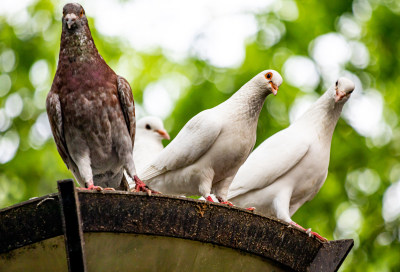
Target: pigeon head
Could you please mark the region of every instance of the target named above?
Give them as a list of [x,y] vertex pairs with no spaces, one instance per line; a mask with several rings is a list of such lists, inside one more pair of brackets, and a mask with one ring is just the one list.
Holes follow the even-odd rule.
[[67,29],[70,32],[75,32],[85,27],[88,23],[83,7],[79,4],[75,3],[69,3],[64,6],[63,11],[63,15],[62,19],[63,25],[63,30]]
[[342,102],[342,103],[346,102],[355,88],[355,87],[354,83],[350,80],[344,77],[340,77],[336,82],[335,85],[334,90],[335,88],[335,103]]
[[277,71],[273,70],[265,70],[257,75],[255,78],[257,83],[257,85],[262,86],[267,89],[267,91],[276,95],[279,87],[282,83],[283,81],[281,76]]
[[152,116],[148,116],[141,119],[137,122],[137,126],[138,132],[145,134],[150,136],[150,135],[158,137],[158,138],[170,140],[170,137],[163,125],[163,123],[161,119],[157,117]]

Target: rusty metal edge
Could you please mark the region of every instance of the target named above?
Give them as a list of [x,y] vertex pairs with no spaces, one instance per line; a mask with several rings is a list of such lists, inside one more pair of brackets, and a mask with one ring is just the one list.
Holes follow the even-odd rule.
[[[84,203],[82,211],[82,219],[85,232],[100,231],[111,231],[122,230],[122,232],[152,235],[168,236],[215,244],[241,250],[248,253],[257,255],[274,261],[292,269],[299,271],[305,271],[310,269],[326,256],[326,252],[333,251],[333,246],[327,246],[340,241],[332,241],[328,243],[323,243],[316,239],[308,237],[306,233],[278,220],[247,211],[236,207],[227,207],[226,205],[209,203],[202,201],[180,197],[173,197],[164,195],[148,196],[142,193],[112,192],[79,192],[78,196]],[[96,223],[99,218],[99,214],[94,213],[92,219],[87,216],[88,208],[91,208],[90,203],[97,200],[100,201],[120,201],[125,202],[124,205],[131,205],[141,203],[154,205],[158,203],[158,209],[166,201],[171,203],[178,211],[183,206],[194,208],[203,205],[210,207],[211,213],[207,214],[205,219],[199,218],[198,224],[202,224],[207,220],[223,220],[222,224],[226,223],[227,216],[239,217],[239,221],[245,219],[257,222],[245,230],[258,235],[268,235],[265,230],[260,229],[260,226],[267,226],[271,224],[280,228],[281,233],[283,233],[282,242],[278,245],[276,239],[272,241],[278,249],[275,251],[271,251],[271,247],[264,252],[253,246],[254,241],[250,241],[244,246],[234,239],[243,239],[244,233],[241,233],[240,225],[236,228],[238,232],[232,241],[226,240],[213,241],[209,237],[197,236],[181,230],[177,232],[171,231],[149,231],[136,228],[131,226],[124,229],[120,227],[112,225],[116,222],[109,221],[100,228],[96,227]],[[36,237],[25,238],[23,242],[13,240],[12,235],[7,235],[5,240],[4,230],[0,225],[0,253],[8,252],[14,249],[62,234],[61,224],[59,223],[60,229],[48,227],[62,218],[54,218],[53,222],[35,222],[33,229],[42,228],[48,228],[49,231],[40,234]],[[314,248],[310,254],[308,263],[300,263],[295,260],[286,260],[280,255],[279,247],[285,247],[288,242],[292,243],[294,241],[305,243],[297,246],[303,249],[305,245]],[[0,210],[0,222],[8,218],[5,214],[22,209],[26,209],[30,206],[33,211],[32,207],[40,205],[41,212],[45,212],[48,210],[42,208],[55,203],[45,200],[51,198],[57,200],[58,207],[58,199],[56,194],[52,194],[31,200]],[[348,245],[340,251],[342,258],[337,260],[333,259],[330,266],[334,270],[324,270],[327,271],[335,271],[341,264],[351,249]],[[106,211],[103,207],[97,207],[98,211],[102,214]],[[353,240],[341,240],[346,244],[350,242],[352,245]],[[109,220],[113,215],[108,214],[104,221]],[[32,231],[28,231],[27,234],[32,234]],[[5,247],[8,239],[9,244]],[[28,223],[28,227],[33,225]],[[150,209],[145,211],[152,212]]]

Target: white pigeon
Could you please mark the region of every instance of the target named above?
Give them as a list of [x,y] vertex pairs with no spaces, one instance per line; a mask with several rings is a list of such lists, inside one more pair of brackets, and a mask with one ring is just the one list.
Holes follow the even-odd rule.
[[183,128],[175,138],[144,171],[139,172],[139,176],[152,188],[167,194],[188,195],[201,195],[212,202],[210,194],[214,193],[220,202],[225,203],[228,189],[233,177],[249,155],[254,146],[256,138],[256,130],[260,111],[267,96],[271,93],[275,95],[283,80],[280,74],[273,70],[266,70],[255,76],[227,100],[214,108],[203,111],[192,118]]
[[168,140],[171,138],[164,127],[163,122],[160,118],[153,116],[149,116],[142,118],[137,122],[134,148],[133,155],[134,162],[137,170],[139,172],[157,156],[164,148],[162,141],[164,139]]
[[[255,207],[260,213],[280,219],[304,229],[292,221],[291,216],[307,201],[311,200],[321,188],[327,176],[330,156],[330,151],[332,136],[343,106],[356,86],[349,79],[341,77],[298,119],[287,128],[275,134],[266,140],[255,149],[238,171],[229,189],[228,198],[233,204],[242,207]],[[326,239],[313,232],[319,239]]]

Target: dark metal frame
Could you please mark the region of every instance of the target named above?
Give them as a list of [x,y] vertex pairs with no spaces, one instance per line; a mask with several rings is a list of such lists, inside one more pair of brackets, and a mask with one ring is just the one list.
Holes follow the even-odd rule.
[[67,257],[68,269],[75,272],[85,272],[86,270],[84,246],[84,240],[81,221],[79,200],[78,199],[73,180],[69,179],[67,180],[58,181],[59,198],[61,214]]
[[[238,208],[219,204],[184,198],[161,195],[149,195],[142,193],[114,192],[107,191],[102,192],[78,191],[79,204],[75,207],[77,214],[81,213],[82,221],[82,228],[84,232],[106,232],[129,233],[162,236],[187,239],[228,247],[260,256],[295,271],[337,271],[354,244],[353,240],[341,240],[326,242],[322,242],[315,238],[309,237],[306,233],[283,222]],[[58,194],[52,194],[0,210],[0,254],[9,252],[14,249],[56,236],[64,234],[61,222],[60,204]],[[70,217],[66,217],[66,223]]]

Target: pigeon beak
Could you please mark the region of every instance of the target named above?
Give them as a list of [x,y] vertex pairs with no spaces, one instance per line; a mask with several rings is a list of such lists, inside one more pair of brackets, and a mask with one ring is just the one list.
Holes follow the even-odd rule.
[[167,132],[167,131],[160,129],[161,130],[156,130],[156,132],[160,134],[163,139],[170,140],[170,137],[168,133]]
[[278,89],[279,87],[272,82],[271,80],[270,83],[273,95],[276,96],[277,95]]
[[77,16],[75,14],[71,13],[69,14],[68,14],[64,17],[68,27],[68,29],[71,29],[71,27],[75,22],[77,18]]
[[347,95],[346,92],[343,91],[338,89],[337,87],[336,92],[335,100],[336,104],[337,102],[342,100]]

